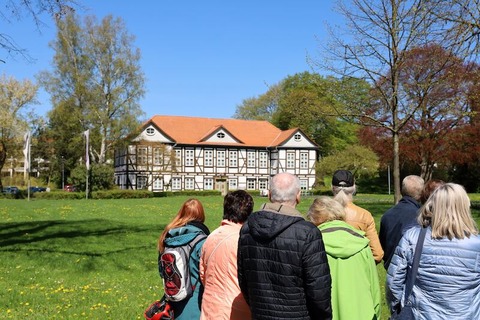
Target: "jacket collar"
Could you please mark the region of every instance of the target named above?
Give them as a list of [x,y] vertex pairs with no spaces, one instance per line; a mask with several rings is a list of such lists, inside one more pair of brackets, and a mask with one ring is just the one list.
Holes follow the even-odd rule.
[[293,216],[303,217],[302,215],[296,208],[278,203],[266,203],[261,206],[260,210],[261,210],[278,213],[286,215]]

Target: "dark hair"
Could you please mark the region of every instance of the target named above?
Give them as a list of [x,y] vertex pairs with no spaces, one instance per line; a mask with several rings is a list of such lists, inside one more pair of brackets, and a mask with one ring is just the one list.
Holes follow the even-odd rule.
[[425,203],[433,192],[439,187],[445,184],[446,183],[442,180],[438,179],[431,179],[425,183],[420,197],[421,203]]
[[223,218],[235,223],[242,223],[247,220],[248,216],[252,213],[254,204],[252,196],[243,190],[236,190],[238,191],[229,192],[224,198],[224,203],[223,207],[224,209]]

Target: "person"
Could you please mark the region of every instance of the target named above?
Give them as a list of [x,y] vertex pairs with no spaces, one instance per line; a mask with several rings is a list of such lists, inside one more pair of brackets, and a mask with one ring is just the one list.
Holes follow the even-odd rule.
[[[161,256],[166,246],[177,246],[184,245],[192,241],[197,235],[202,234],[209,235],[209,228],[204,224],[205,218],[204,208],[199,200],[191,198],[184,202],[174,219],[167,225],[158,240],[158,251]],[[201,303],[203,288],[199,279],[199,265],[201,252],[201,248],[205,241],[205,238],[195,245],[192,249],[189,261],[189,268],[191,276],[191,281],[195,288],[192,296],[181,301],[176,302],[168,301],[174,312],[175,320],[190,319],[200,319]]]
[[298,320],[307,319],[332,319],[331,300],[331,278],[326,254],[321,234],[318,228],[310,222],[305,220],[296,207],[300,200],[300,183],[298,177],[288,173],[279,173],[272,177],[269,198],[270,202],[262,205],[260,211],[251,214],[240,230],[237,259],[238,263],[238,278],[240,287],[246,301],[249,305],[253,319],[294,319]]
[[318,226],[322,234],[332,278],[332,302],[333,319],[346,320],[352,319],[365,320],[380,319],[381,303],[381,298],[378,274],[371,250],[369,246],[369,241],[365,236],[365,232],[355,229],[344,221],[346,215],[344,207],[337,201],[326,196],[322,196],[314,200],[307,213],[307,218],[313,223]]
[[464,188],[460,185],[452,183],[446,183],[436,189],[420,209],[418,220],[420,226],[410,228],[405,232],[396,249],[387,273],[387,296],[391,312],[406,304],[404,293],[407,276],[407,270],[411,268],[416,244],[421,228],[427,228],[422,251],[420,256],[417,276],[411,294],[408,298],[409,303],[412,307],[415,319],[480,319],[480,239],[476,223],[472,217],[470,209],[470,200]]
[[431,194],[440,186],[445,184],[445,181],[438,179],[432,179],[427,181],[424,185],[424,187],[421,193],[420,200],[423,205],[428,199]]
[[380,222],[380,228],[379,237],[381,245],[384,251],[384,268],[387,270],[396,247],[406,229],[418,224],[417,223],[417,214],[420,207],[420,200],[424,186],[424,180],[420,176],[414,175],[408,175],[403,180],[401,190],[402,197],[398,203],[386,211],[383,215]]
[[200,264],[200,278],[204,286],[204,290],[202,302],[201,315],[200,319],[218,319],[247,320],[251,318],[250,310],[241,293],[238,282],[237,271],[237,253],[239,234],[240,229],[244,222],[252,212],[254,204],[252,196],[242,189],[228,193],[224,198],[223,207],[223,219],[220,226],[209,235],[202,249]]
[[345,222],[346,222],[355,228],[365,232],[366,237],[370,240],[369,244],[375,261],[377,264],[381,262],[384,254],[377,232],[374,219],[371,213],[365,209],[358,206],[353,203],[353,196],[356,192],[356,187],[353,175],[349,170],[338,170],[334,172],[332,180],[332,190],[334,197],[334,199],[341,203],[346,209],[346,215]]

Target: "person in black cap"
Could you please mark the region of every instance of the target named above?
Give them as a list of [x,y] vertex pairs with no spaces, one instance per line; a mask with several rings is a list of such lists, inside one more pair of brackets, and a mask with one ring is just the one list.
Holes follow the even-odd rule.
[[334,195],[334,199],[341,203],[346,208],[346,215],[345,222],[356,228],[365,232],[366,237],[370,240],[369,244],[375,261],[377,264],[381,262],[384,254],[378,235],[373,217],[371,213],[365,209],[353,204],[353,196],[356,192],[356,187],[353,173],[347,170],[336,170],[332,178],[332,191]]

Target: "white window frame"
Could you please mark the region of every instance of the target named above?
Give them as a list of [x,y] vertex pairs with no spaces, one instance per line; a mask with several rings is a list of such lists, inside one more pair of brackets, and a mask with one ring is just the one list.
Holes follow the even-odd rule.
[[213,190],[213,178],[205,178],[204,183],[204,190]]
[[231,190],[237,190],[238,188],[238,182],[237,178],[232,178],[228,179],[228,189]]
[[155,190],[163,190],[163,178],[161,177],[154,177],[154,180],[152,185],[152,189]]
[[260,151],[259,154],[259,168],[267,168],[268,166],[268,153],[265,151]]
[[212,167],[213,165],[213,150],[209,149],[204,151],[204,166],[207,167]]
[[181,177],[172,177],[171,182],[171,189],[174,190],[181,190]]
[[192,177],[185,177],[185,182],[184,180],[185,186],[185,190],[194,190],[195,188],[195,179]]
[[294,169],[295,167],[295,152],[287,152],[286,155],[286,168],[289,169]]
[[268,179],[260,179],[258,180],[259,190],[268,190]]
[[148,163],[148,157],[147,159],[148,153],[148,147],[144,146],[141,146],[137,147],[137,165],[147,165]]
[[229,167],[235,168],[238,167],[238,155],[237,150],[230,150],[229,153]]
[[256,164],[255,153],[255,151],[247,151],[247,167],[252,168],[254,168]]
[[175,149],[175,164],[177,167],[181,167],[182,163],[182,150],[180,149]]
[[301,152],[300,155],[300,169],[308,169],[309,155],[309,153],[307,152]]
[[195,165],[195,150],[193,149],[186,149],[185,152],[185,166],[192,167]]
[[162,148],[156,147],[154,147],[153,150],[153,164],[156,165],[163,165],[163,157]]
[[247,178],[246,183],[247,181],[247,190],[255,190],[256,188],[256,179],[254,178]]
[[217,150],[217,167],[225,167],[225,150]]
[[306,179],[300,179],[300,190],[303,191],[307,191],[308,189],[308,180]]

